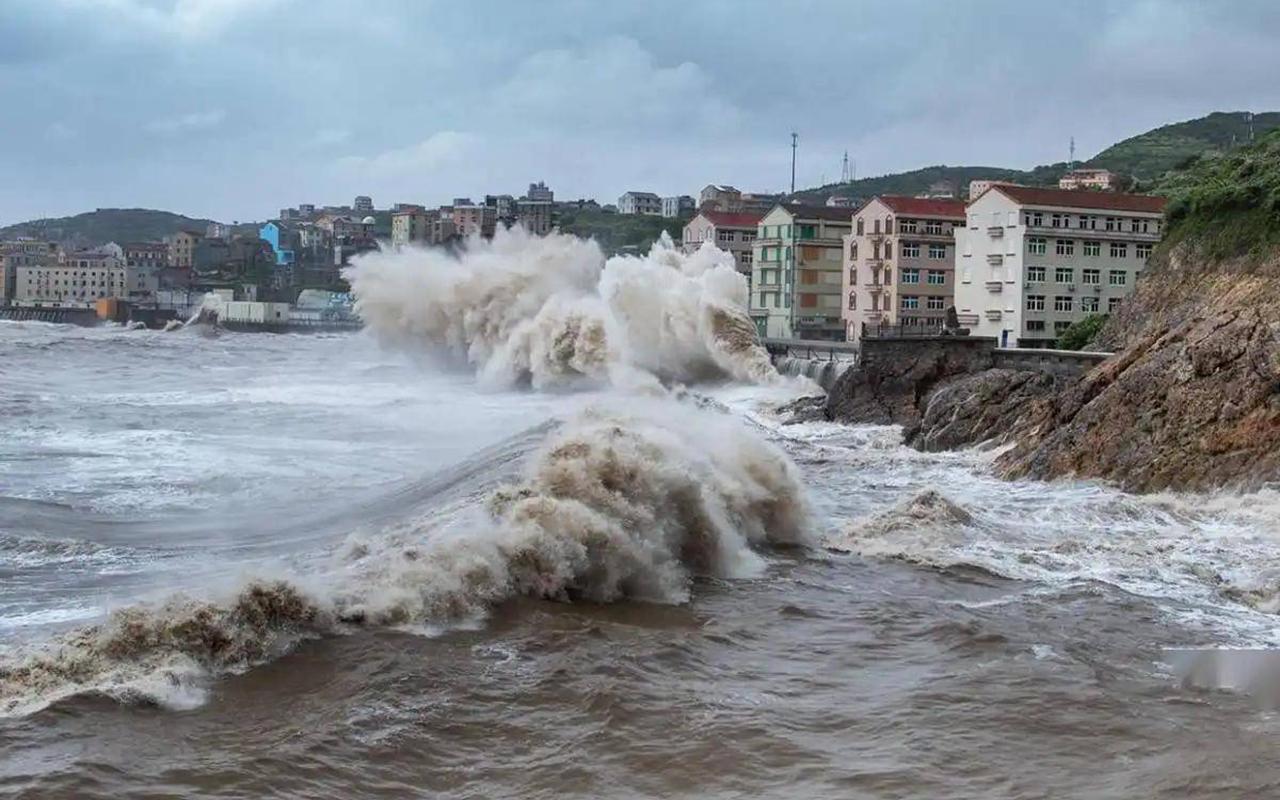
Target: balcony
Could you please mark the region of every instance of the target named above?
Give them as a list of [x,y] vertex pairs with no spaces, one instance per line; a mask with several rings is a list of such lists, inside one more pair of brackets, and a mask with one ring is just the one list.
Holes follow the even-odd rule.
[[1158,242],[1163,234],[1159,232],[1140,232],[1129,230],[1111,230],[1070,227],[1056,227],[1043,223],[1039,225],[1027,224],[1028,234],[1066,239],[1093,239],[1122,240],[1148,242]]
[[963,326],[969,326],[976,325],[979,321],[979,315],[975,313],[957,313],[957,319],[958,323]]
[[993,266],[1003,266],[1004,258],[1003,254],[995,253],[991,253],[986,256],[987,263]]
[[985,312],[987,319],[993,321],[998,321],[1002,319],[1002,311],[999,309],[987,309]]
[[988,226],[987,231],[989,236],[994,239],[998,239],[1003,238],[1005,229],[1003,226],[995,225],[997,226]]
[[1004,282],[996,278],[995,280],[989,280],[985,281],[985,286],[990,293],[1002,293]]

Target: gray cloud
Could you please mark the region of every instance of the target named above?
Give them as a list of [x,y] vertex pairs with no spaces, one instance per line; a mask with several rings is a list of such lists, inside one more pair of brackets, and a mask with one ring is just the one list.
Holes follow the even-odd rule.
[[381,206],[397,201],[443,202],[454,196],[519,191],[531,180],[545,179],[563,196],[614,197],[629,188],[692,193],[707,182],[730,182],[756,190],[782,189],[789,177],[789,131],[800,132],[799,181],[807,185],[837,177],[846,147],[864,175],[942,162],[1024,166],[1063,159],[1072,134],[1085,154],[1156,125],[1217,110],[1280,110],[1280,5],[1263,1],[1089,0],[1051,7],[987,0],[967,3],[713,0],[624,4],[573,0],[536,4],[496,1],[483,5],[405,0],[358,4],[343,0],[7,0],[0,9],[0,101],[22,114],[5,114],[0,221],[109,205],[144,205],[227,219],[262,218],[298,201],[337,202],[370,193]]

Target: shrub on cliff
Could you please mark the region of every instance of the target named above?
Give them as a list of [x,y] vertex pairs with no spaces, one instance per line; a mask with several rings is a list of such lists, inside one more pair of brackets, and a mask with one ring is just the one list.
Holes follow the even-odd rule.
[[1166,248],[1190,240],[1209,258],[1230,258],[1244,255],[1261,256],[1280,244],[1280,129],[1269,133],[1254,144],[1221,156],[1200,158],[1184,171],[1172,174],[1157,189],[1168,196]]
[[1092,314],[1072,324],[1057,340],[1058,349],[1078,351],[1082,349],[1095,339],[1107,320],[1107,315],[1099,314]]

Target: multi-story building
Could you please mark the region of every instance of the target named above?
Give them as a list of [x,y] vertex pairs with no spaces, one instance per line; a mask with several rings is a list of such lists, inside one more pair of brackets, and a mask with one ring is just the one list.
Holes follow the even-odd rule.
[[99,250],[92,250],[64,254],[57,262],[17,267],[13,305],[40,308],[93,308],[98,299],[109,297],[127,299],[134,296],[148,296],[153,289],[150,281],[136,269],[127,267],[123,261],[112,253]]
[[630,215],[662,215],[662,202],[659,196],[650,192],[627,191],[618,200],[618,213]]
[[205,237],[209,239],[221,239],[225,240],[230,239],[231,235],[230,227],[224,223],[212,222],[206,226]]
[[198,246],[204,239],[204,233],[195,231],[181,231],[166,238],[169,249],[169,266],[189,269],[195,266],[196,252]]
[[960,323],[969,327],[974,334],[997,337],[1004,346],[1048,347],[1074,322],[1092,314],[1110,313],[1131,293],[1161,235],[1164,200],[1154,196],[995,185],[967,206],[967,226],[956,228],[956,305]]
[[554,192],[542,181],[537,182],[529,184],[528,190],[526,194],[527,199],[537,201],[543,201],[554,202]]
[[1071,170],[1059,179],[1058,185],[1060,189],[1072,190],[1081,189],[1089,189],[1107,191],[1115,189],[1119,177],[1114,173],[1106,169],[1083,168]]
[[692,197],[684,195],[661,198],[662,206],[661,211],[663,218],[678,218],[690,213],[694,210],[694,201]]
[[965,204],[955,199],[877,196],[852,213],[852,231],[844,238],[842,287],[845,300],[841,311],[849,341],[860,339],[864,325],[872,330],[883,326],[941,327],[947,310],[953,303],[955,253],[953,228],[965,225]]
[[737,211],[741,200],[741,192],[735,187],[728,185],[708,185],[700,191],[698,202],[699,208],[707,208],[718,211]]
[[683,228],[682,248],[685,253],[693,253],[707,241],[713,242],[718,248],[730,252],[734,257],[737,270],[751,279],[753,260],[753,248],[762,214],[754,212],[722,212],[703,207]]
[[411,207],[403,205],[391,213],[391,233],[392,247],[398,250],[413,244],[425,243],[429,229],[429,216],[425,209],[419,206]]
[[552,227],[552,215],[553,201],[524,198],[516,201],[516,223],[535,235],[544,235],[550,232]]
[[486,195],[484,202],[485,206],[493,207],[496,221],[508,224],[515,222],[516,212],[516,200],[512,195],[504,194],[502,195]]
[[352,208],[353,212],[359,214],[371,214],[374,210],[374,205],[370,196],[356,196],[353,201]]
[[457,234],[464,237],[479,236],[486,238],[492,237],[496,226],[496,208],[480,204],[475,204],[468,198],[455,198],[450,215],[455,230]]
[[56,243],[26,239],[0,242],[0,306],[14,302],[17,284],[17,276],[19,268],[51,266],[58,263],[61,253],[60,248]]
[[316,206],[313,204],[299,204],[297,208],[297,215],[303,218],[308,218],[312,216],[316,213]]
[[851,231],[851,219],[847,209],[787,203],[777,205],[760,219],[753,248],[750,312],[760,335],[772,337],[843,340],[845,331],[841,316],[842,300],[843,237]]
[[161,242],[132,242],[122,245],[122,256],[128,266],[159,268],[167,266],[169,249],[167,245]]
[[[283,221],[270,221],[261,226],[259,230],[259,237],[268,243],[275,256],[275,262],[277,266],[289,266],[294,263],[296,252],[300,244],[298,230],[294,226]],[[314,229],[314,225],[307,228]]]

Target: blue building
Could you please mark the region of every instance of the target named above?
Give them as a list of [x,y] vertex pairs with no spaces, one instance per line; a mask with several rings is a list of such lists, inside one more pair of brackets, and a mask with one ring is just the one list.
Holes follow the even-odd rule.
[[274,221],[261,226],[259,234],[260,238],[268,242],[274,252],[277,266],[292,266],[295,259],[295,253],[290,244],[290,230]]

